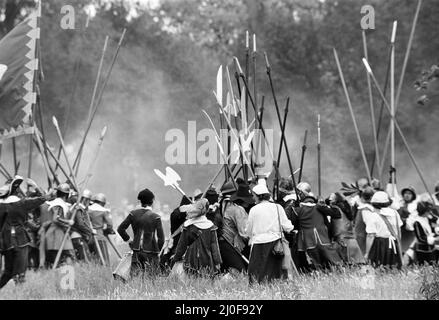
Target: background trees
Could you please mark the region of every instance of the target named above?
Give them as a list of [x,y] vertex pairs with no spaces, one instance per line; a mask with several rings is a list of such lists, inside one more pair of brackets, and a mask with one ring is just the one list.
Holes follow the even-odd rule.
[[[316,180],[315,149],[316,135],[315,124],[318,112],[322,115],[323,170],[323,192],[327,193],[339,187],[339,181],[352,179],[364,173],[359,151],[332,55],[332,47],[337,48],[348,83],[369,160],[373,158],[373,144],[368,103],[365,70],[361,64],[362,52],[360,21],[360,8],[367,3],[373,5],[376,13],[376,29],[368,32],[369,59],[380,81],[384,81],[387,62],[387,49],[393,20],[398,20],[397,45],[397,75],[398,79],[416,5],[410,0],[371,1],[349,0],[326,1],[312,0],[223,0],[160,0],[156,6],[148,2],[68,0],[76,9],[76,30],[60,29],[60,7],[68,3],[64,0],[43,2],[42,37],[42,55],[45,78],[41,88],[47,132],[54,134],[48,119],[55,114],[61,120],[68,116],[67,141],[73,149],[77,147],[84,128],[101,50],[106,34],[111,37],[109,53],[114,49],[123,28],[127,28],[127,36],[114,70],[87,145],[83,168],[102,125],[109,124],[109,131],[99,169],[91,187],[105,191],[114,202],[126,197],[133,200],[138,187],[150,186],[163,201],[175,203],[175,194],[161,185],[151,170],[164,166],[165,134],[169,128],[179,128],[186,131],[188,120],[196,120],[199,129],[208,126],[200,111],[203,107],[216,116],[212,91],[215,85],[216,70],[220,64],[230,64],[234,54],[244,63],[245,30],[257,34],[258,60],[257,80],[259,96],[266,95],[266,126],[279,129],[263,63],[263,50],[268,53],[279,98],[282,106],[289,95],[292,100],[287,131],[292,157],[297,168],[303,131],[309,129],[309,151],[305,168],[305,177],[313,184]],[[439,174],[436,164],[439,155],[434,134],[438,120],[437,97],[433,93],[429,102],[422,106],[416,102],[422,94],[413,85],[423,71],[438,62],[439,40],[436,22],[439,11],[439,1],[425,1],[421,10],[398,113],[398,118],[424,170],[429,170],[429,183],[433,183]],[[174,167],[182,174],[184,188],[189,192],[198,187],[203,189],[206,177],[213,174],[213,166],[186,165]],[[2,0],[3,20],[0,25],[2,35],[23,17],[32,1]],[[422,188],[402,147],[398,143],[398,181],[400,185],[411,183]],[[98,11],[86,31],[84,7],[92,2]],[[73,99],[71,93],[74,81],[74,65],[77,60],[81,66]],[[380,103],[376,93],[375,106],[378,115]],[[286,164],[282,163],[281,172],[287,172]],[[55,135],[49,139],[56,146]],[[72,107],[70,114],[66,110],[70,103]],[[383,121],[387,130],[388,116]],[[107,53],[106,68],[111,56]],[[27,150],[23,142],[21,153]],[[434,83],[428,89],[435,91]]]

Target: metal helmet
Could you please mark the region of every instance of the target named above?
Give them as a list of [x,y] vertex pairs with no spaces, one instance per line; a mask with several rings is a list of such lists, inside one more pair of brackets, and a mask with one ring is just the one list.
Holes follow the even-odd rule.
[[70,188],[69,184],[65,183],[63,183],[59,185],[56,189],[57,191],[67,194],[67,195],[70,194]]
[[435,193],[439,193],[439,181],[437,181],[435,185],[434,191]]
[[86,189],[85,189],[82,194],[81,198],[88,199],[90,199],[91,201],[92,197],[92,192],[90,190]]
[[104,194],[103,193],[99,193],[95,195],[94,195],[91,200],[94,202],[100,202],[104,204],[106,203],[106,198]]
[[297,189],[301,191],[306,193],[310,193],[311,191],[311,187],[309,183],[305,182],[301,182],[297,185]]

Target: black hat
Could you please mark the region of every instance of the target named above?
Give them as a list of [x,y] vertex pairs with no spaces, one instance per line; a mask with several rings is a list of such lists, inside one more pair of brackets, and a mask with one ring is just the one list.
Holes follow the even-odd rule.
[[140,191],[137,198],[142,203],[152,203],[155,197],[153,193],[148,189],[143,189],[145,190]]
[[214,204],[214,203],[218,202],[219,196],[219,195],[213,187],[211,187],[206,193],[206,200],[207,198],[210,204]]
[[236,191],[236,189],[232,181],[229,181],[225,183],[224,184],[221,188],[221,192],[223,195],[230,194]]
[[249,204],[255,203],[254,202],[254,200],[249,185],[245,183],[242,183],[238,185],[238,189],[231,197],[231,201],[241,200]]

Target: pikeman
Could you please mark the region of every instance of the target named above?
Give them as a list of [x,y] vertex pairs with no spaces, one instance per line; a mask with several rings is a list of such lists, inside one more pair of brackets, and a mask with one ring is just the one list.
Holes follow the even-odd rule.
[[[111,234],[115,234],[113,229],[113,225],[111,213],[109,209],[105,208],[106,202],[106,196],[102,193],[98,193],[91,198],[93,204],[88,207],[88,213],[90,218],[93,231],[97,236],[98,242],[102,253],[104,258],[107,265],[110,263],[107,243],[105,237]],[[95,254],[97,253],[96,243],[92,243],[90,246],[90,251]]]
[[66,183],[61,183],[56,189],[56,198],[52,201],[47,202],[49,206],[48,208],[51,219],[51,221],[45,234],[44,243],[46,251],[46,265],[51,266],[55,261],[58,251],[62,250],[61,257],[61,262],[71,263],[73,256],[73,245],[69,235],[67,237],[63,247],[61,247],[66,231],[69,226],[73,226],[74,221],[69,219],[70,204],[67,201],[70,194],[70,186]]
[[87,244],[88,244],[92,236],[92,231],[87,222],[87,211],[91,201],[92,195],[91,191],[86,189],[82,193],[79,204],[77,206],[75,197],[71,198],[72,202],[71,214],[76,210],[75,223],[72,227],[72,231],[71,238],[75,253],[75,256],[78,261],[88,261],[89,253]]
[[248,215],[243,206],[243,202],[253,206],[254,202],[253,197],[249,185],[244,182],[238,185],[238,190],[230,197],[230,201],[226,202],[223,208],[223,225],[221,234],[219,237],[219,246],[223,263],[221,267],[222,271],[236,270],[242,272],[247,269],[248,261],[245,261],[243,257],[243,252],[248,241],[248,237],[246,233],[246,227],[248,219]]
[[[32,210],[37,208],[47,200],[49,199],[49,196],[43,196],[31,198],[21,198],[22,193],[19,187],[23,180],[21,176],[16,176],[10,183],[7,188],[0,188],[0,216],[2,219],[1,224],[0,241],[1,245],[0,249],[5,259],[5,269],[0,279],[0,288],[4,287],[13,277],[16,283],[23,283],[25,279],[25,273],[27,268],[28,258],[28,246],[31,240],[25,228],[28,218],[28,213]],[[37,185],[28,179],[28,183],[42,194]]]

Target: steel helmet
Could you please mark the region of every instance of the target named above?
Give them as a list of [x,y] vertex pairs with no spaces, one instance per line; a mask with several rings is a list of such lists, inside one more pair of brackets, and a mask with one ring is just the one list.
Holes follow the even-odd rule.
[[63,183],[59,185],[56,189],[58,191],[68,195],[70,192],[70,187],[67,183]]
[[86,189],[85,189],[82,194],[81,198],[90,199],[91,201],[92,197],[92,194],[90,190]]
[[301,182],[297,185],[297,189],[301,191],[306,193],[310,193],[311,191],[311,187],[309,183],[305,182]]
[[91,200],[94,202],[100,202],[104,204],[106,203],[106,198],[104,194],[103,193],[99,193],[95,195],[94,195]]

